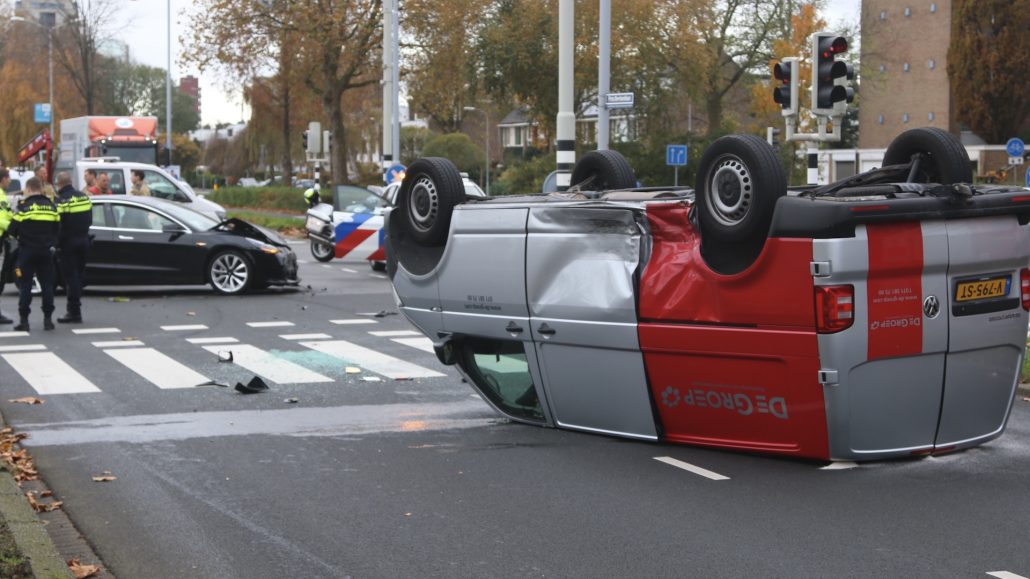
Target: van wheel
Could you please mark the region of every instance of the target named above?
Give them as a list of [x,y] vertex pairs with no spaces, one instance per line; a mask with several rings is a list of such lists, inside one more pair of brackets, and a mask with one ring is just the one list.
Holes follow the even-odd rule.
[[973,178],[970,160],[965,148],[957,137],[942,129],[930,127],[923,127],[905,131],[893,140],[885,152],[883,166],[909,163],[915,155],[919,154],[923,156],[914,182],[947,184],[958,183],[972,183]]
[[332,245],[313,239],[310,241],[310,250],[313,257],[320,262],[330,262],[334,257],[335,249]]
[[444,245],[449,229],[453,208],[465,199],[464,188],[460,174],[455,166],[448,159],[431,157],[418,159],[408,169],[399,191],[396,206],[403,215],[405,228],[412,238],[422,245],[435,246]]
[[571,186],[576,187],[580,190],[601,191],[632,188],[636,186],[636,180],[635,175],[628,161],[619,152],[612,150],[597,150],[586,153],[575,165],[571,177]]
[[729,135],[717,139],[705,151],[700,161],[696,182],[696,201],[702,233],[710,237],[708,241],[734,243],[759,241],[766,237],[777,199],[787,193],[787,179],[774,149],[767,142],[753,135]]
[[377,272],[381,272],[386,271],[387,265],[385,261],[380,261],[370,260],[369,263],[371,270]]

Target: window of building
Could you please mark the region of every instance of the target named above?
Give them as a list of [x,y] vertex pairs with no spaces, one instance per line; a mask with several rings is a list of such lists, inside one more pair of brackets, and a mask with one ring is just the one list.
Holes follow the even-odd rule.
[[903,64],[903,70],[904,72],[908,72],[910,69],[910,64],[906,62],[906,63]]
[[515,133],[514,146],[522,146],[523,142],[523,133],[525,129],[521,127],[515,129]]
[[910,17],[911,15],[911,9],[910,7],[906,7],[904,10],[904,16],[906,17]]
[[883,74],[886,70],[886,66],[883,64],[882,63],[879,67],[879,71]]
[[930,12],[932,13],[936,13],[937,11],[937,4],[935,3],[931,3],[930,6]]
[[903,123],[908,123],[910,119],[910,115],[907,113],[906,113],[902,115],[902,119]]
[[888,11],[884,10],[882,11],[881,11],[879,16],[880,18],[880,20],[886,20],[887,18],[887,12]]
[[885,121],[885,119],[884,115],[879,115],[878,120],[878,124],[883,125]]
[[932,59],[929,59],[927,64],[929,69],[933,71],[936,67],[936,64],[935,59],[930,58]]
[[929,112],[928,115],[928,121],[934,121],[935,119],[935,113],[933,112]]

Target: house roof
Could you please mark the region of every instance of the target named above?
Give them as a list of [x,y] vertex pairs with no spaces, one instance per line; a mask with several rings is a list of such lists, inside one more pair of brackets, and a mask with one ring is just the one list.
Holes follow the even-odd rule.
[[511,125],[509,126],[520,125],[528,125],[533,122],[529,114],[529,107],[526,105],[522,105],[507,114],[498,124],[498,126]]

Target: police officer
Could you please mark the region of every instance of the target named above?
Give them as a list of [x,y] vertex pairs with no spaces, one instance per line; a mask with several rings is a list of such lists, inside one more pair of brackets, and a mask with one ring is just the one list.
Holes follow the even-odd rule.
[[15,273],[16,278],[20,281],[19,324],[13,328],[17,331],[29,331],[28,319],[32,297],[33,275],[37,278],[42,288],[42,308],[44,315],[44,330],[54,330],[52,315],[54,308],[54,276],[53,253],[56,245],[59,225],[59,215],[56,207],[43,193],[43,183],[35,176],[25,183],[25,195],[19,203],[9,230],[11,235],[19,241],[19,250]]
[[[7,233],[8,228],[13,218],[13,213],[10,206],[5,192],[11,180],[9,170],[5,169],[0,169],[0,251],[3,255],[3,261],[0,267],[0,294],[2,294],[4,289],[6,276],[9,270],[13,265],[10,255],[10,243]],[[14,321],[0,313],[0,324],[10,324]]]
[[58,236],[58,262],[67,292],[66,314],[57,320],[61,323],[82,323],[81,294],[87,254],[90,246],[89,229],[92,224],[92,202],[89,196],[75,189],[68,172],[60,172],[57,176],[58,195],[57,200],[57,209],[60,220],[60,228]]
[[320,203],[320,195],[318,191],[314,188],[310,188],[304,191],[304,199],[308,204],[309,208],[313,208]]

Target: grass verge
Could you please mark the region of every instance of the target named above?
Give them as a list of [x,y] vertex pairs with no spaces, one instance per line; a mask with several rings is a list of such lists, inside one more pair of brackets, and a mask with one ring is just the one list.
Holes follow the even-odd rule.
[[267,228],[287,233],[298,230],[303,229],[305,219],[303,216],[293,217],[286,217],[272,216],[258,212],[235,210],[227,210],[228,217],[233,217]]
[[30,579],[34,577],[30,562],[22,553],[18,547],[4,519],[0,515],[0,577],[7,579]]

